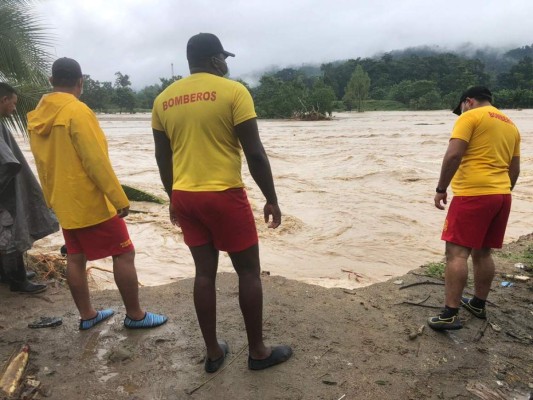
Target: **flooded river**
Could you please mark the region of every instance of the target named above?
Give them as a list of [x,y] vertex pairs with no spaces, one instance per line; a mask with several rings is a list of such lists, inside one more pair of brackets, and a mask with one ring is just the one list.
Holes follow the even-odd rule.
[[[267,230],[261,219],[263,197],[244,166],[243,170],[249,196],[257,217],[263,270],[289,278],[330,287],[356,287],[388,279],[392,276],[400,275],[424,263],[442,260],[444,244],[439,240],[445,213],[433,207],[433,198],[442,159],[455,118],[450,111],[338,113],[331,121],[309,122],[277,120],[259,121],[260,132],[271,162],[283,217],[282,224],[277,230]],[[144,203],[132,203],[132,213],[127,219],[131,236],[136,248],[139,279],[144,285],[154,285],[194,276],[192,260],[179,231],[168,222],[168,207]],[[164,197],[155,161],[149,115],[99,115],[101,124],[108,137],[111,159],[120,181]],[[522,131],[522,173],[514,193],[513,207],[506,238],[506,243],[533,231],[533,110],[509,110],[508,114]],[[63,241],[60,233],[35,243],[34,252],[56,252]],[[232,267],[227,256],[222,256],[219,271],[231,271]],[[110,260],[100,260],[89,264],[104,269],[111,269]],[[33,160],[27,143],[19,138],[31,165]],[[110,274],[93,269],[94,275],[113,281]]]

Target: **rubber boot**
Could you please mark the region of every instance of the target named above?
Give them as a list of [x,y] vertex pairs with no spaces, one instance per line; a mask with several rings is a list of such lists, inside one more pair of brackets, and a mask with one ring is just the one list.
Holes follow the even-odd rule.
[[2,256],[0,254],[0,282],[3,283],[8,283],[8,280],[6,275],[5,274],[3,266]]
[[[9,278],[4,271],[2,259],[1,255],[0,257],[0,283],[4,283],[8,284],[10,283],[10,279]],[[33,271],[27,271],[26,269],[26,278],[29,280],[33,279],[36,275],[37,274]]]
[[10,282],[10,290],[15,292],[35,294],[46,290],[47,286],[43,284],[35,284],[29,281],[26,276],[26,272],[24,263],[22,253],[17,251],[1,255],[5,274]]

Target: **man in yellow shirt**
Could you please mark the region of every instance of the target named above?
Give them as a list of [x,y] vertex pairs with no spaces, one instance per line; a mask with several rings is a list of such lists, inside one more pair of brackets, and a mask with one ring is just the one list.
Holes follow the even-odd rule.
[[[428,319],[429,327],[438,330],[462,329],[462,324],[457,315],[460,305],[480,319],[486,319],[485,305],[494,275],[495,267],[491,252],[491,248],[501,248],[511,207],[511,191],[515,186],[520,170],[520,135],[518,129],[508,117],[492,105],[492,94],[489,89],[479,86],[470,88],[462,95],[458,105],[453,112],[459,116],[453,129],[447,150],[444,157],[434,200],[435,206],[443,210],[447,200],[447,187],[451,183],[454,195],[447,214],[441,239],[446,241],[445,308],[441,314]],[[462,293],[467,281],[468,273],[467,260],[471,254],[473,260],[475,293],[472,298],[462,297]]]
[[126,308],[125,327],[134,329],[155,327],[163,324],[168,320],[165,316],[143,311],[140,306],[138,295],[138,282],[134,263],[135,251],[123,219],[129,213],[129,202],[112,168],[108,154],[107,142],[94,113],[78,99],[82,92],[83,82],[81,68],[75,60],[62,57],[53,63],[51,81],[53,92],[42,97],[36,109],[28,114],[28,127],[31,149],[34,155],[39,177],[47,203],[55,212],[62,228],[67,250],[67,282],[81,318],[79,329],[86,330],[114,315],[113,309],[95,310],[91,304],[86,274],[86,261],[112,256],[114,277]]
[[181,226],[185,242],[189,247],[196,266],[194,297],[196,312],[207,350],[204,368],[206,372],[214,372],[220,368],[229,350],[228,343],[216,338],[216,279],[219,251],[227,251],[239,278],[239,300],[245,323],[249,347],[248,367],[253,370],[264,369],[285,361],[292,355],[290,346],[265,347],[262,335],[262,291],[257,231],[252,211],[245,192],[241,176],[241,145],[251,173],[266,199],[264,210],[265,223],[272,217],[269,228],[276,228],[282,222],[268,158],[260,140],[253,101],[247,89],[240,83],[224,78],[228,71],[225,59],[233,54],[223,49],[219,39],[213,34],[201,33],[190,38],[186,49],[191,75],[172,84],[156,98],[153,109],[152,124],[158,166],[163,185],[171,201],[170,216],[172,223]]

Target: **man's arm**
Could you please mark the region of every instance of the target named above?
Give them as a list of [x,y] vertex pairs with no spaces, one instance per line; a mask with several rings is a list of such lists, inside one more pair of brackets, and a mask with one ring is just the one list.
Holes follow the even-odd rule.
[[272,217],[272,221],[268,227],[275,228],[281,224],[281,212],[278,205],[276,193],[269,161],[259,136],[259,133],[256,119],[252,118],[235,126],[235,132],[240,142],[247,161],[250,173],[252,177],[259,187],[266,199],[266,204],[264,208],[264,212],[265,222],[268,222],[270,214]]
[[[460,165],[463,156],[468,146],[468,142],[461,139],[452,138],[449,142],[448,147],[443,159],[440,176],[438,183],[437,188],[441,190],[446,190]],[[436,193],[434,201],[436,207],[443,210],[444,206],[440,203],[447,204],[447,192],[442,193]]]
[[153,134],[155,146],[155,156],[159,171],[160,177],[166,192],[170,200],[172,195],[173,177],[172,148],[171,148],[170,141],[166,135],[165,132],[153,129]]
[[511,183],[511,190],[513,190],[519,176],[520,172],[520,156],[516,156],[512,158],[511,163],[509,167],[509,175]]

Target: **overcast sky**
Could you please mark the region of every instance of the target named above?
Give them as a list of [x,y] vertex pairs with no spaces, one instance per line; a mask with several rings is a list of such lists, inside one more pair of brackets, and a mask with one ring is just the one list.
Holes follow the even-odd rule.
[[225,49],[236,54],[236,58],[228,60],[231,77],[248,80],[268,68],[295,66],[370,56],[387,51],[425,45],[438,46],[445,49],[453,49],[468,43],[481,47],[513,48],[533,44],[532,18],[533,12],[533,0],[387,0],[225,0],[43,0],[36,6],[36,13],[56,37],[52,54],[58,57],[68,56],[80,61],[83,72],[100,81],[114,81],[114,73],[118,71],[129,75],[135,89],[159,82],[159,77],[171,77],[172,67],[175,75],[188,75],[185,51],[188,37],[200,32],[211,32],[219,36]]

